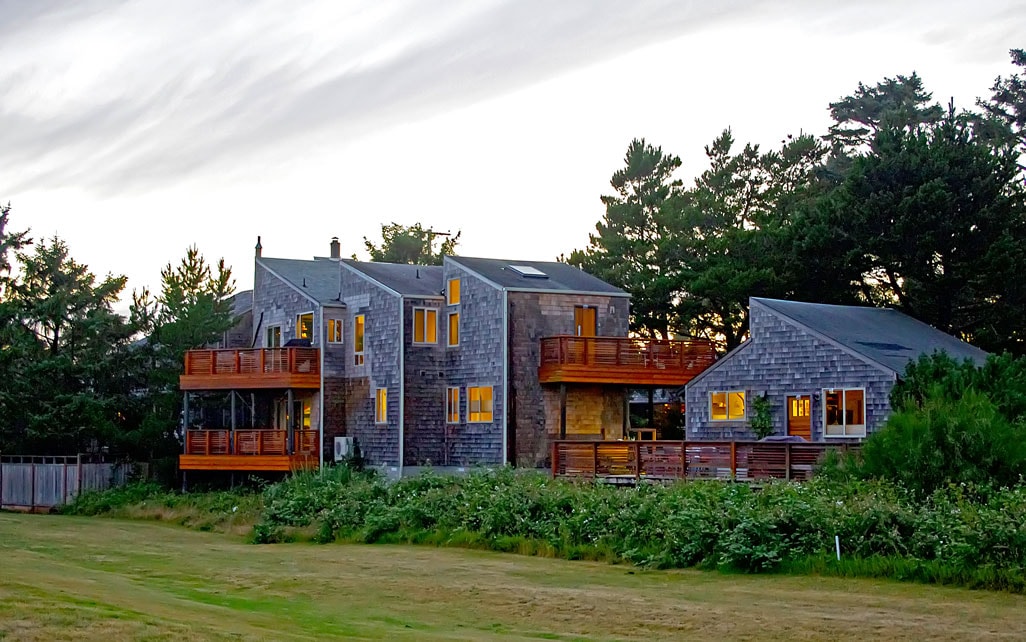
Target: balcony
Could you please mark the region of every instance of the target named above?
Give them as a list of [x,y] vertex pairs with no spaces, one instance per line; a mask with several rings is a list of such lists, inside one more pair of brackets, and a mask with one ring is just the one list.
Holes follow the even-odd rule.
[[288,431],[281,429],[254,429],[222,430],[194,429],[186,432],[185,452],[180,457],[179,466],[181,470],[271,471],[291,471],[317,467],[319,457],[318,430],[298,430],[294,432],[292,448],[289,448]]
[[185,354],[184,372],[180,377],[180,390],[266,389],[272,388],[317,389],[320,385],[320,367],[319,352],[317,348],[293,347],[289,348],[198,350],[190,350]]
[[701,339],[681,340],[661,340],[618,337],[592,337],[558,336],[541,339],[541,364],[539,368],[540,383],[592,383],[671,387],[682,386],[714,363],[716,357],[712,343]]

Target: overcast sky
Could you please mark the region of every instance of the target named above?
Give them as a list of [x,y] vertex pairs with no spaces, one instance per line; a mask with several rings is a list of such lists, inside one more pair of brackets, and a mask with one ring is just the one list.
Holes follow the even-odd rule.
[[988,93],[995,76],[1013,73],[1007,50],[1026,47],[1026,8],[1021,0],[930,1],[532,0],[306,2],[181,0],[93,1],[0,0],[0,202],[12,202],[12,229],[31,227],[34,237],[60,235],[97,274],[126,274],[131,288],[159,287],[159,269],[195,242],[210,260],[223,256],[233,267],[239,289],[251,287],[253,245],[261,234],[265,256],[304,258],[327,253],[330,236],[340,236],[344,255],[363,254],[363,236],[379,236],[380,224],[394,221],[462,232],[461,255],[547,260],[585,245],[603,211],[600,201],[632,138],[641,136],[682,158],[684,180],[704,170],[703,146],[728,126],[739,141],[774,147],[789,133],[826,131],[828,103],[885,77],[917,71],[937,100],[967,107]]

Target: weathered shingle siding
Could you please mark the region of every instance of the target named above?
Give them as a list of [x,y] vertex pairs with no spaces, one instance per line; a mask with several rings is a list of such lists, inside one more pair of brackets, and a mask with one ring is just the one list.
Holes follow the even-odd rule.
[[[445,425],[445,390],[446,384],[444,335],[442,328],[444,311],[443,301],[435,299],[406,298],[404,305],[405,347],[404,465],[418,466],[429,465],[448,465]],[[436,310],[437,339],[435,344],[413,344],[415,308],[425,308]]]
[[[460,387],[460,424],[448,427],[448,460],[451,465],[492,465],[505,463],[503,440],[505,409],[503,385],[503,292],[452,261],[446,261],[444,268],[445,283],[454,278],[460,279],[461,295],[460,303],[454,306],[444,305],[440,339],[447,344],[449,312],[459,311],[460,317],[459,347],[445,347],[446,385]],[[493,390],[493,421],[485,423],[469,423],[468,418],[468,398],[467,389],[472,386],[491,386]]]
[[873,365],[808,332],[754,302],[750,311],[751,340],[696,381],[687,385],[686,393],[687,439],[754,439],[747,421],[710,421],[710,392],[744,390],[750,415],[752,398],[766,394],[771,402],[775,434],[786,434],[786,395],[811,395],[812,440],[823,440],[823,390],[835,388],[865,388],[867,435],[877,429],[890,413],[889,394],[894,384],[894,373]]
[[234,325],[222,335],[221,340],[213,347],[220,348],[240,348],[244,349],[260,345],[253,343],[253,315],[252,310],[246,310],[237,316],[234,320]]
[[333,456],[334,437],[346,435],[345,416],[346,399],[344,379],[348,344],[344,333],[342,343],[332,343],[327,340],[328,321],[334,319],[342,322],[344,332],[348,326],[346,308],[340,305],[330,305],[323,308],[323,324],[321,336],[322,354],[322,365],[324,428],[323,452],[327,454],[329,459]]
[[[266,329],[271,326],[280,325],[282,329],[281,341],[283,345],[290,340],[296,338],[296,319],[299,314],[314,311],[314,337],[320,336],[320,317],[318,305],[272,273],[259,263],[255,263],[253,308],[255,312],[253,323],[259,325],[252,330],[257,333],[256,347],[265,347]],[[315,340],[314,344],[320,347]]]
[[[371,466],[399,466],[400,332],[401,298],[348,269],[342,268],[342,298],[346,308],[344,350],[347,359],[344,378],[346,434],[354,437],[358,443],[362,454]],[[365,318],[364,365],[355,366],[354,318],[361,313]],[[387,388],[387,424],[375,424],[375,400],[377,388]]]
[[[590,295],[529,292],[509,292],[510,374],[511,420],[515,425],[515,449],[517,466],[547,466],[550,455],[550,439],[559,435],[559,385],[541,385],[538,380],[541,338],[575,334],[574,309],[578,306],[594,306],[597,310],[597,331],[600,336],[627,336],[629,325],[628,298]],[[601,434],[603,427],[610,431],[609,438],[621,436],[626,391],[623,387],[597,386],[577,386],[570,384],[568,392],[568,432]]]

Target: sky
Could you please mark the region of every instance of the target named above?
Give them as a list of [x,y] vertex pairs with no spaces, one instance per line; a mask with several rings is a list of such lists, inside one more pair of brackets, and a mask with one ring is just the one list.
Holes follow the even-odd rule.
[[241,290],[252,286],[254,244],[260,235],[265,257],[301,258],[327,255],[331,236],[340,237],[343,255],[365,257],[363,238],[380,239],[380,226],[391,221],[462,233],[458,254],[546,261],[584,246],[604,211],[600,201],[632,138],[642,138],[683,159],[680,176],[686,183],[705,169],[704,146],[728,126],[737,141],[775,149],[789,133],[826,133],[829,103],[892,76],[917,72],[938,101],[966,108],[988,94],[996,76],[1014,74],[1007,50],[1026,47],[1026,2],[1009,0],[764,1],[750,0],[466,0],[364,1],[176,0],[100,1],[0,0],[0,201],[12,204],[10,229],[30,228],[35,238],[59,236],[94,273],[128,275],[128,289],[159,289],[160,269],[195,243],[209,260],[226,259]]

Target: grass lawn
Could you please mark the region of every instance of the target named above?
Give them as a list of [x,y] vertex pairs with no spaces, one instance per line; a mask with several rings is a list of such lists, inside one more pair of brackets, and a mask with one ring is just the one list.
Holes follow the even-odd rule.
[[0,513],[0,640],[95,639],[317,639],[333,637],[375,639],[713,639],[803,640],[921,639],[940,640],[1022,639],[1026,634],[1026,596],[892,582],[809,577],[745,576],[693,571],[640,571],[629,567],[427,547],[290,544],[254,546],[228,535],[197,532],[151,522]]

